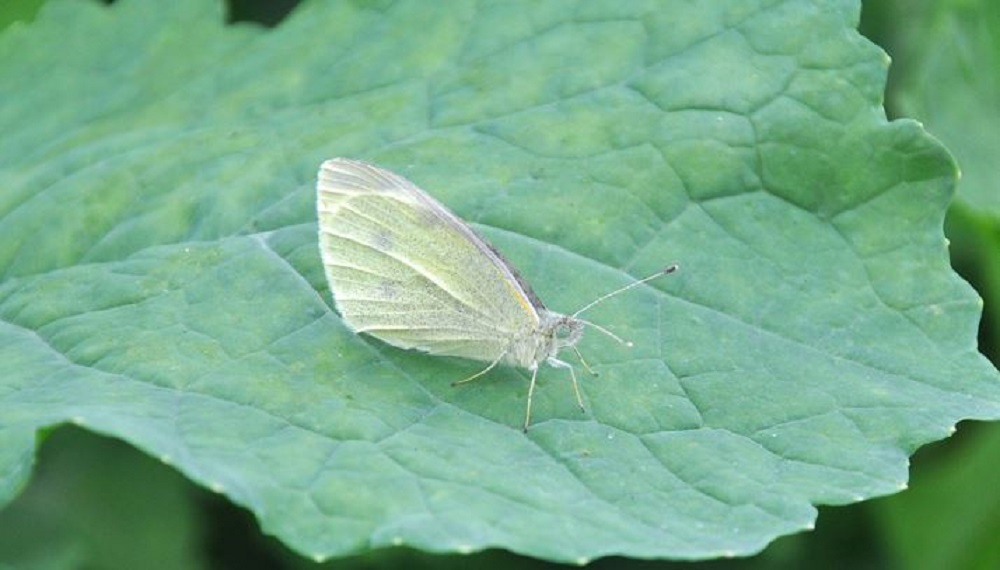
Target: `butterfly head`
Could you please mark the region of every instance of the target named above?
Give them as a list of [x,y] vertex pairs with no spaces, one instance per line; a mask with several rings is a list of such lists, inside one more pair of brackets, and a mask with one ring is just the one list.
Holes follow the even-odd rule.
[[561,315],[557,315],[556,319],[552,325],[551,330],[551,345],[554,352],[566,347],[575,345],[582,337],[584,328],[584,322],[571,316]]

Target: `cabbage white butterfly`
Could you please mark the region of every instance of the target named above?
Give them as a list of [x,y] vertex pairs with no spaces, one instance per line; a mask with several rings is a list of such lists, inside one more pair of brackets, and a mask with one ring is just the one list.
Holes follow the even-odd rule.
[[482,371],[453,385],[470,382],[502,363],[531,370],[523,430],[527,431],[531,419],[531,404],[540,363],[569,369],[578,406],[584,408],[573,367],[557,357],[562,348],[571,348],[590,372],[576,345],[587,325],[626,345],[631,345],[601,326],[579,318],[580,314],[606,299],[677,269],[675,264],[604,295],[568,316],[548,310],[520,275],[499,252],[438,201],[401,176],[362,161],[336,158],[325,161],[318,171],[317,200],[320,251],[326,275],[338,311],[352,331],[369,334],[396,347],[421,350],[431,354],[461,357],[489,363]]

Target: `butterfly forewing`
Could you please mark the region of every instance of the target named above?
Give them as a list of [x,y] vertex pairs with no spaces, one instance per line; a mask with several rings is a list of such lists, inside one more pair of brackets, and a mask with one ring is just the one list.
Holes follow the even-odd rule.
[[321,166],[317,188],[321,253],[327,277],[339,312],[349,326],[400,347],[421,349],[429,352],[492,361],[504,354],[513,338],[527,334],[538,326],[538,315],[533,305],[533,296],[522,289],[509,267],[472,230],[439,203],[408,181],[390,172],[360,161],[333,158]]

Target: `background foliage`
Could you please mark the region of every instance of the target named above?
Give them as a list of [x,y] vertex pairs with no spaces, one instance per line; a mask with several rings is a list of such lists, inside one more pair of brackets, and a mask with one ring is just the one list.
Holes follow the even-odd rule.
[[[35,478],[21,498],[2,513],[4,529],[18,528],[18,534],[0,531],[0,560],[30,561],[33,566],[65,567],[87,564],[97,567],[129,567],[137,561],[161,561],[165,567],[310,565],[259,533],[251,517],[127,446],[66,427],[53,433],[42,447]],[[992,159],[997,156],[996,127],[997,66],[981,63],[997,60],[996,26],[987,3],[959,2],[892,3],[870,2],[865,4],[865,32],[890,52],[895,61],[887,102],[891,114],[919,118],[953,150],[965,174],[948,225],[955,267],[970,279],[987,302],[980,347],[996,363],[998,354],[996,326],[1000,321],[996,300],[1000,285],[998,210],[1000,192],[990,177]],[[916,457],[910,492],[850,507],[822,509],[816,532],[779,539],[755,559],[706,564],[721,566],[788,566],[823,560],[832,567],[860,564],[907,567],[992,567],[1000,563],[1000,552],[992,538],[1000,534],[1000,497],[990,477],[1000,465],[1000,432],[993,426],[967,426],[947,442],[923,448]],[[469,562],[400,550],[365,555],[351,562],[366,566],[422,563],[437,566]],[[19,2],[0,14],[0,23],[29,18],[42,2]],[[231,7],[234,19],[253,17],[272,24],[280,17],[248,4]],[[482,564],[509,565],[514,557],[499,551],[476,555]],[[667,565],[654,562],[627,562],[637,567]],[[597,566],[623,563],[612,559],[596,562]],[[929,49],[941,45],[954,46],[953,50]]]

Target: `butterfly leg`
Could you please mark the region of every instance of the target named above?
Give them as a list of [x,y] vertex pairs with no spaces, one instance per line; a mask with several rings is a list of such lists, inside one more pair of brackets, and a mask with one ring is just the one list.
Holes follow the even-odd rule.
[[563,361],[550,357],[547,361],[550,365],[556,368],[565,368],[569,370],[571,377],[573,387],[578,405],[583,413],[585,409],[582,399],[577,380],[573,366]]
[[532,374],[527,397],[527,402],[525,420],[523,430],[526,434],[530,421],[533,394],[535,387],[538,368],[537,363],[531,367]]
[[462,380],[452,382],[450,386],[458,386],[470,382],[475,379],[484,375],[497,366],[506,354],[506,352],[499,357],[491,363],[484,369],[477,373],[469,377]]
[[591,368],[584,358],[582,354],[579,350],[575,345],[571,345],[571,347],[576,354],[581,363],[590,374],[595,377],[600,375]]

